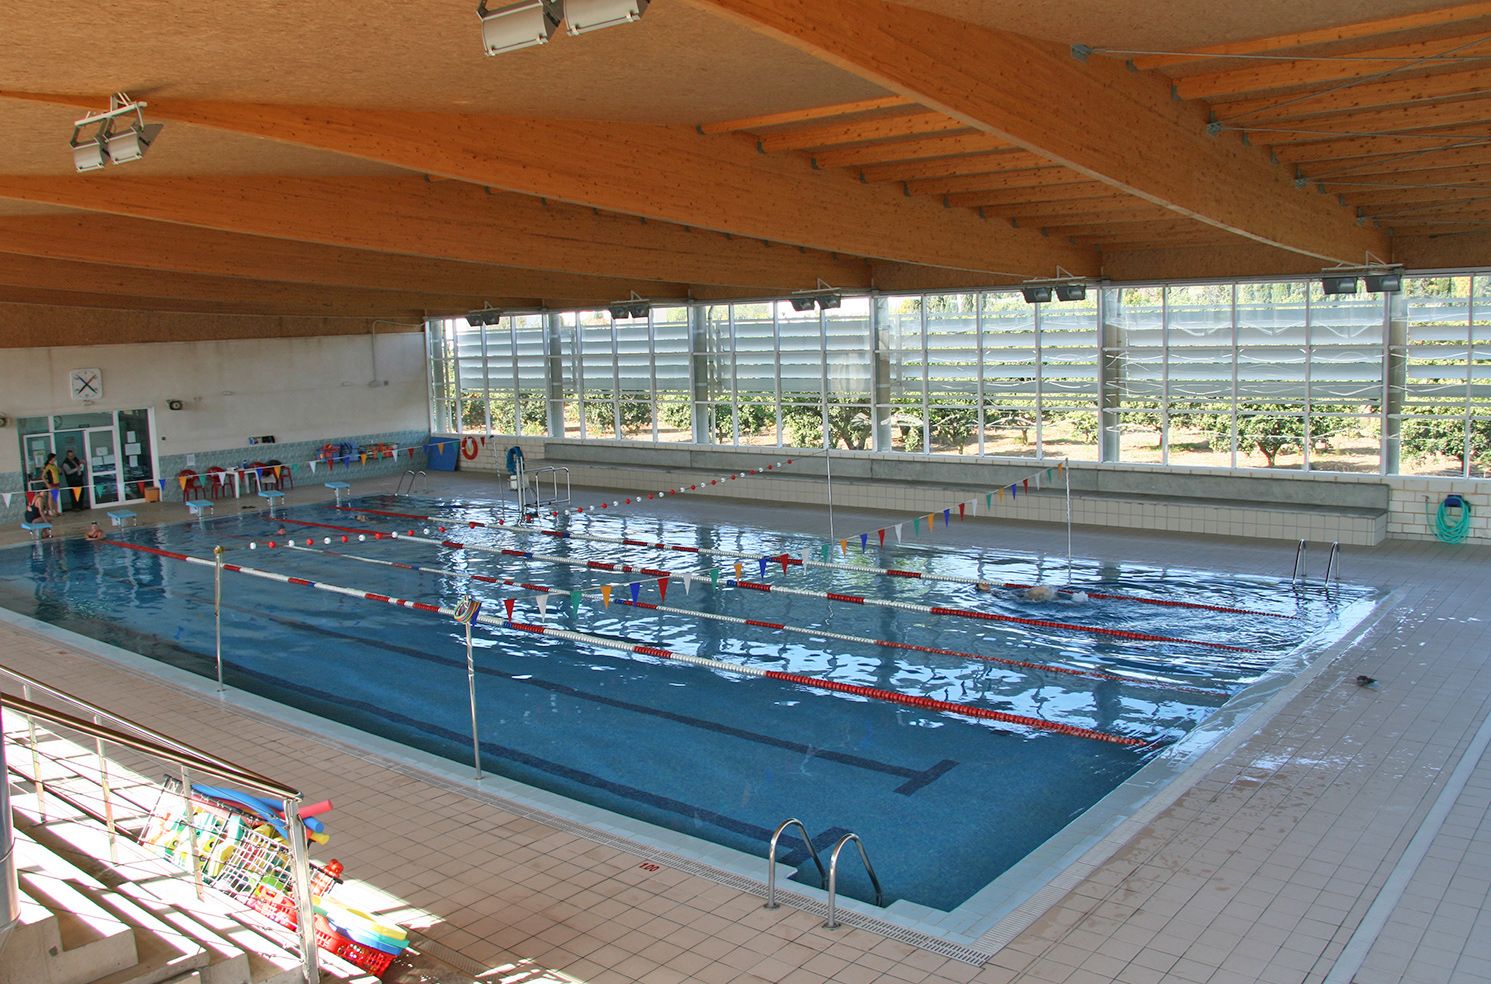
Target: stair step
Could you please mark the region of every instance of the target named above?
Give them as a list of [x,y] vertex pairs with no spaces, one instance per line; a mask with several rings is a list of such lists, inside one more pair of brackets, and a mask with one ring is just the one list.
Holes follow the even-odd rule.
[[132,928],[116,915],[100,907],[69,882],[34,868],[35,845],[27,845],[17,836],[18,880],[23,898],[23,922],[16,926],[6,944],[4,968],[0,968],[0,982],[7,984],[85,984],[102,975],[125,969],[138,961],[137,943]]

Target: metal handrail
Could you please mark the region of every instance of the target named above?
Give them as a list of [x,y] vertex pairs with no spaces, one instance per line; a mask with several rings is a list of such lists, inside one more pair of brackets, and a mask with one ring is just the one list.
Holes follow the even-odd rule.
[[406,470],[400,478],[396,487],[395,496],[399,496],[405,494],[404,484],[405,478],[409,479],[410,485],[408,494],[413,494],[414,485],[417,478],[415,470]]
[[1294,563],[1294,567],[1291,576],[1291,584],[1295,583],[1301,579],[1304,573],[1304,568],[1307,558],[1307,540],[1301,539],[1298,543]]
[[[177,764],[180,770],[184,808],[189,811],[192,771],[265,792],[282,802],[291,855],[303,980],[307,984],[319,984],[319,956],[314,934],[307,831],[298,809],[304,798],[299,790],[232,763],[121,716],[8,667],[0,666],[0,671],[21,682],[28,695],[20,698],[0,691],[0,710],[7,709],[26,715],[35,758],[34,722],[38,719],[95,739],[102,764],[103,741],[109,742]],[[3,834],[5,843],[1,844],[4,883],[0,890],[9,894],[15,883],[14,861],[8,796],[3,798]],[[31,687],[81,709],[95,718],[91,721],[34,702],[28,698]],[[193,853],[193,869],[200,893],[200,868],[195,838],[189,838]],[[4,734],[0,732],[0,783],[8,783],[4,760]],[[39,807],[44,796],[40,767],[36,764],[34,772]],[[100,719],[107,718],[118,727],[105,726]],[[106,813],[112,813],[105,787]]]
[[423,491],[428,494],[430,490],[428,471],[421,469],[414,473],[414,478],[411,482],[409,494],[414,494],[419,485],[419,478],[424,478]]
[[[279,798],[302,797],[300,791],[236,765],[210,753],[175,739],[147,726],[140,724],[12,668],[0,664],[0,672],[18,681],[26,688],[32,688],[98,717],[110,721],[115,728],[134,733],[137,737],[171,748],[174,754],[193,757],[206,765],[203,769],[230,781],[250,786]],[[177,761],[171,755],[162,756]],[[1,693],[0,698],[11,700]]]
[[844,846],[851,841],[855,843],[875,891],[875,904],[880,907],[884,906],[883,893],[880,883],[859,836],[853,832],[844,834],[836,844],[831,855],[829,869],[827,920],[824,928],[833,929],[839,925],[836,919],[836,881],[838,857]]
[[771,837],[768,856],[767,900],[763,908],[774,909],[780,907],[775,898],[775,856],[779,837],[788,826],[796,826],[800,832],[803,841],[820,873],[820,888],[828,877],[824,866],[802,822],[795,818],[789,818],[778,825]]
[[1324,578],[1327,589],[1333,583],[1339,583],[1340,547],[1340,541],[1333,541],[1330,548]]

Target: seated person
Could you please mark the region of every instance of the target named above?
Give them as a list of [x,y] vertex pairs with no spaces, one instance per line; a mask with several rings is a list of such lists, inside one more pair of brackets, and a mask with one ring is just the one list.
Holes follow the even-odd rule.
[[[47,496],[43,494],[34,496],[29,500],[24,513],[24,522],[28,524],[35,524],[50,523],[50,517],[45,507]],[[51,530],[43,530],[41,535],[45,537],[51,536]]]
[[85,539],[92,541],[96,541],[105,539],[106,535],[96,522],[92,522],[85,534]]

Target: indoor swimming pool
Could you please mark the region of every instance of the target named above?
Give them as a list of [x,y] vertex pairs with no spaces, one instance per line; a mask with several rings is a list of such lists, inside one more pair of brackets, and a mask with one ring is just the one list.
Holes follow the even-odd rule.
[[[762,859],[774,827],[787,817],[801,817],[821,853],[849,830],[863,838],[890,902],[901,900],[948,912],[973,896],[1249,686],[1337,641],[1371,609],[1375,592],[1356,586],[1294,588],[1279,579],[1090,561],[950,546],[955,539],[847,549],[802,536],[722,524],[696,525],[636,516],[570,519],[562,535],[498,526],[486,505],[435,498],[371,496],[340,510],[329,504],[117,532],[99,545],[76,538],[0,550],[0,606],[210,678],[215,675],[212,549],[223,546],[225,563],[296,579],[292,584],[228,570],[223,576],[222,647],[226,684],[460,764],[473,762],[464,628],[445,613],[471,594],[490,620],[474,629],[478,729],[483,768],[529,786]],[[874,895],[858,863],[841,868],[841,892],[865,900]],[[806,851],[784,839],[782,857],[813,887],[819,878]],[[727,671],[720,663],[777,672],[775,679]],[[1029,584],[1061,587],[1052,600],[1032,599]],[[538,633],[539,628],[580,634],[600,645]],[[714,660],[713,668],[681,663],[669,654]]]

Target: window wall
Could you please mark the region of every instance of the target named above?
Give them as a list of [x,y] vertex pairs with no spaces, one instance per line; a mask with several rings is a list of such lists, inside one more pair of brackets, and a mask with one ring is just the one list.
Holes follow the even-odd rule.
[[1326,296],[1317,279],[1198,284],[1124,285],[1089,290],[1086,301],[1030,305],[1014,290],[845,297],[838,309],[798,311],[786,300],[655,307],[647,318],[615,320],[605,310],[513,315],[485,328],[454,319],[429,323],[432,422],[435,430],[722,446],[824,448],[973,457],[1061,458],[1168,466],[1491,477],[1491,275],[1406,276],[1402,293]]

